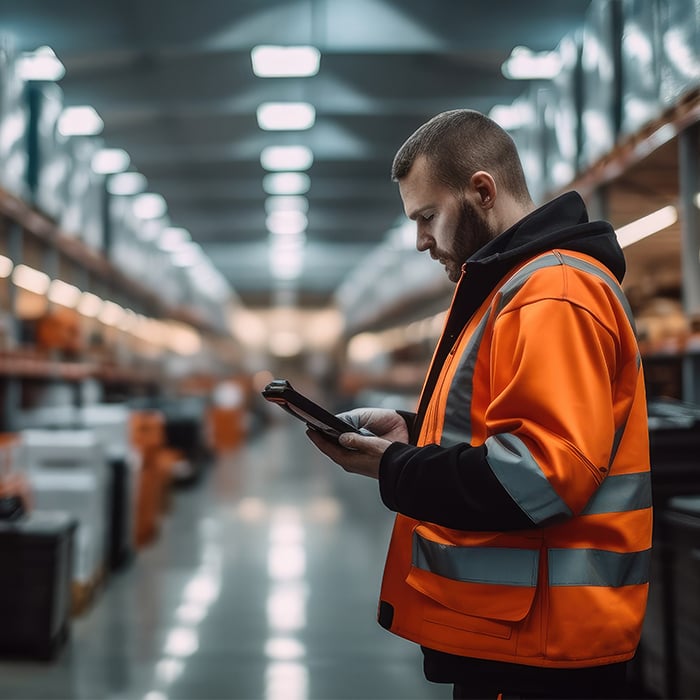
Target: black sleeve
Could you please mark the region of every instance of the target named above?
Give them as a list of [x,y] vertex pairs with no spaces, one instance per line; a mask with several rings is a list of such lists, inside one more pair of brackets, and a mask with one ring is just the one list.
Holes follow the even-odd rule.
[[436,445],[417,447],[400,443],[392,443],[382,457],[379,475],[380,494],[385,505],[391,510],[416,519],[455,529],[478,531],[501,531],[531,529],[536,526],[510,496],[494,475],[486,459],[487,446],[472,447],[466,443],[447,448]]
[[414,431],[415,423],[417,415],[415,412],[411,412],[397,409],[396,412],[403,418],[406,423],[408,430],[410,436],[412,436]]

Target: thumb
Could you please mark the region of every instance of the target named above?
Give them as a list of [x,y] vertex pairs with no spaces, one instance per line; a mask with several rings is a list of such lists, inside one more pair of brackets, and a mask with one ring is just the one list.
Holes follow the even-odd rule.
[[338,441],[342,447],[351,448],[355,446],[355,435],[352,433],[344,433],[339,436]]

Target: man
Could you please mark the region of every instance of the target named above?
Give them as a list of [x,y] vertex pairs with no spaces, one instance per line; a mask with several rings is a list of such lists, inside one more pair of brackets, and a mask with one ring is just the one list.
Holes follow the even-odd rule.
[[536,209],[530,198],[512,139],[490,119],[468,109],[441,113],[419,128],[398,151],[392,167],[407,215],[417,223],[417,248],[442,263],[457,289],[414,416],[383,409],[356,409],[345,416],[377,437],[344,433],[339,446],[310,431],[309,438],[343,469],[378,479],[382,501],[397,514],[386,564],[379,608],[379,624],[423,647],[425,674],[430,681],[454,683],[454,698],[534,697],[545,698],[620,697],[624,691],[625,663],[636,653],[646,602],[652,523],[645,391],[631,314],[619,285],[626,266],[614,232],[607,222],[589,222],[583,200],[572,191]]

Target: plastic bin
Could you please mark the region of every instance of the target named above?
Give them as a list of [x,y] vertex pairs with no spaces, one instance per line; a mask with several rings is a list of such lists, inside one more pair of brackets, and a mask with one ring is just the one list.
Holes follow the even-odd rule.
[[70,628],[73,540],[77,522],[67,513],[38,511],[12,522],[0,521],[0,620],[0,655],[7,657],[25,657],[48,660],[53,658],[69,636]]

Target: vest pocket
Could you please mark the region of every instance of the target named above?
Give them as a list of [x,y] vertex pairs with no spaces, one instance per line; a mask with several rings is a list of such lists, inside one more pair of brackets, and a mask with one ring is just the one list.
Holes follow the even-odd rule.
[[413,560],[406,579],[408,585],[425,596],[423,608],[423,621],[506,639],[510,638],[515,625],[526,618],[534,603],[538,576],[539,550],[506,547],[478,546],[461,546],[435,541],[425,527],[418,527],[413,534]]

